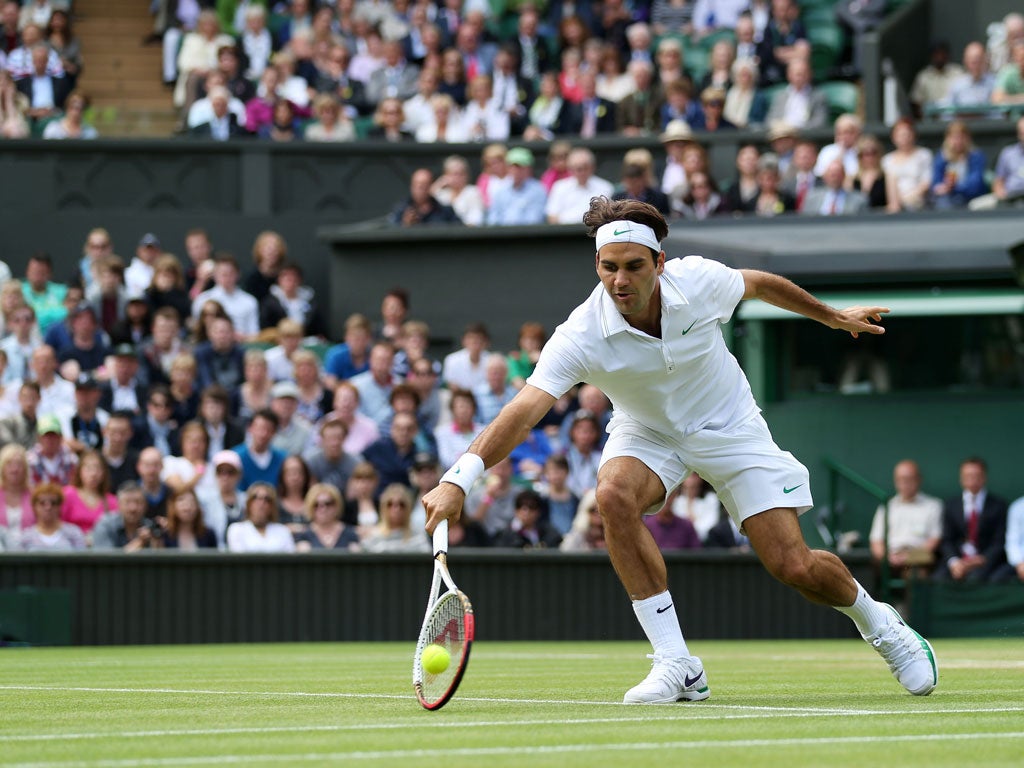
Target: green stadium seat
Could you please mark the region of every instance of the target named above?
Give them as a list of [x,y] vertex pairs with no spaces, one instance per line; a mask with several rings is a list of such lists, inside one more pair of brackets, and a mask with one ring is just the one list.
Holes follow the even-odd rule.
[[[709,34],[700,40],[698,45],[709,52],[715,44],[721,40],[727,40],[734,43],[736,38],[734,30],[729,29],[720,29]],[[692,50],[692,47],[687,50]]]
[[699,47],[691,47],[685,51],[684,67],[696,83],[706,74],[710,67],[710,54],[709,50]]
[[817,86],[825,95],[829,105],[831,119],[834,120],[843,113],[856,113],[858,109],[860,94],[858,87],[852,83],[844,81],[832,81],[823,83]]
[[367,136],[370,130],[374,125],[374,119],[372,115],[365,116],[357,116],[353,122],[356,133],[358,139],[365,139]]
[[838,52],[843,49],[845,42],[845,36],[841,27],[834,23],[829,24],[818,24],[808,28],[807,32],[809,41],[813,46],[818,45],[823,47],[827,47]]

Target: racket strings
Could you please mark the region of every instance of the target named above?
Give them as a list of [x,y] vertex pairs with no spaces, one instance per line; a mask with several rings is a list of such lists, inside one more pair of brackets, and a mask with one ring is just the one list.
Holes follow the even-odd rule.
[[440,598],[423,629],[424,645],[435,644],[445,649],[450,655],[450,662],[445,670],[436,674],[423,670],[422,677],[422,692],[425,700],[436,700],[442,697],[449,689],[462,667],[462,657],[466,649],[466,632],[465,611],[462,601],[456,593],[448,592]]

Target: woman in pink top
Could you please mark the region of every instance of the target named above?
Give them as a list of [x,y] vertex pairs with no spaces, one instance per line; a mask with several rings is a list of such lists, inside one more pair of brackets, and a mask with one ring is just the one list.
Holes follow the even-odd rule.
[[5,531],[9,548],[16,549],[15,543],[20,540],[21,532],[35,524],[28,483],[29,471],[25,449],[20,445],[12,443],[0,450],[0,533]]
[[74,524],[85,533],[89,533],[99,519],[107,512],[118,511],[117,498],[110,491],[110,480],[107,466],[99,453],[92,451],[85,451],[82,455],[74,471],[71,484],[65,487],[61,518],[65,522]]

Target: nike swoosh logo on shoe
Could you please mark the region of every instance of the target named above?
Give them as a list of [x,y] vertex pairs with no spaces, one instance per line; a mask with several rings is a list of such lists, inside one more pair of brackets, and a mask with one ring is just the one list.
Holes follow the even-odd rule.
[[669,605],[662,608],[660,608],[656,609],[656,613],[660,614],[663,613],[668,610],[673,606],[673,604],[669,604]]
[[686,676],[684,680],[684,686],[688,688],[693,685],[697,683],[703,673],[702,668],[697,674],[692,677]]

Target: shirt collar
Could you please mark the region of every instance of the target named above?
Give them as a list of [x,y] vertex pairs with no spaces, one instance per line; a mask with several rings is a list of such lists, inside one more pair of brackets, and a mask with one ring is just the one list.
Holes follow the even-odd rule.
[[[612,299],[602,284],[597,287],[601,294],[599,304],[599,317],[602,336],[608,338],[620,332],[628,331],[632,328],[616,308]],[[664,313],[689,303],[684,293],[662,273],[659,279],[661,306]]]

